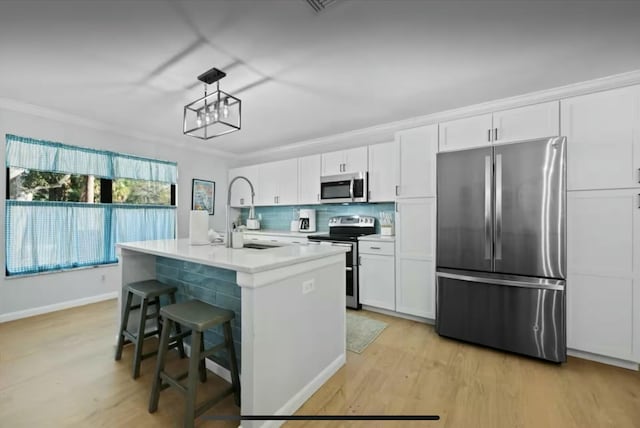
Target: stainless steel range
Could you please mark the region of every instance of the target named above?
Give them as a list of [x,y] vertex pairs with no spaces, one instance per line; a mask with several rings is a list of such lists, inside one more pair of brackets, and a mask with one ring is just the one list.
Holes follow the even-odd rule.
[[375,218],[370,216],[350,215],[352,216],[337,216],[329,219],[329,234],[308,235],[308,240],[324,244],[331,245],[348,246],[350,250],[346,255],[346,299],[347,307],[356,309],[360,309],[359,296],[358,242],[358,236],[370,235],[375,233]]

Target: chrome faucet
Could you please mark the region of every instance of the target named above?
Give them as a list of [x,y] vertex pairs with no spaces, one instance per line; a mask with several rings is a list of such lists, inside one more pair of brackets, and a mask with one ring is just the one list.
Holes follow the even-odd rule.
[[237,176],[231,180],[228,187],[228,195],[226,209],[226,224],[225,235],[226,239],[225,244],[226,248],[231,248],[231,233],[229,229],[229,212],[231,200],[231,189],[233,184],[236,180],[241,179],[245,180],[249,184],[251,191],[251,208],[253,208],[254,202],[254,198],[255,194],[253,185],[247,177],[241,176]]

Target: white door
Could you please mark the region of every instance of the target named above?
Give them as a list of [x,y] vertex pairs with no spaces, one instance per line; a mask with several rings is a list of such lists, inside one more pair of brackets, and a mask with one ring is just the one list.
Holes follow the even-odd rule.
[[321,164],[321,155],[312,155],[310,156],[302,157],[298,159],[298,204],[318,204],[320,201],[320,186]]
[[559,126],[560,118],[558,101],[553,101],[493,113],[493,124],[494,130],[493,143],[502,143],[526,140],[559,135]]
[[397,150],[395,141],[368,146],[368,150],[369,196],[369,202],[375,202],[394,201],[396,196],[397,175],[398,167]]
[[636,190],[573,191],[568,193],[567,244],[568,267],[567,290],[567,339],[569,348],[627,360],[640,359],[640,349],[634,349],[634,330],[637,342],[640,325],[640,300],[637,296],[640,292],[640,219],[639,196]]
[[435,318],[435,232],[436,198],[418,198],[416,199],[402,199],[397,201],[396,226],[396,311],[412,315],[433,319]]
[[[241,179],[234,182],[231,189],[231,207],[248,207],[251,203],[251,194],[250,187],[246,181]],[[258,172],[258,166],[249,166],[245,167],[235,168],[229,170],[229,184],[236,176],[243,176],[250,180],[254,187],[257,200],[259,193],[257,188],[259,175]]]
[[263,163],[265,164],[256,165],[259,171],[259,179],[256,192],[256,205],[270,206],[276,204],[276,198],[278,190],[278,185],[277,181],[279,177],[278,166],[278,162]]
[[395,279],[394,275],[395,267],[395,260],[393,256],[366,254],[360,254],[359,290],[361,303],[370,306],[391,310],[395,310]]
[[439,151],[450,151],[483,146],[491,145],[493,139],[492,132],[492,113],[481,115],[445,122],[439,123]]
[[296,158],[275,162],[274,165],[276,169],[274,173],[277,185],[276,200],[276,205],[293,205],[298,204],[298,163]]
[[366,172],[368,167],[368,155],[367,146],[344,150],[344,161],[345,165],[342,172]]
[[397,196],[402,198],[423,197],[429,197],[436,196],[436,155],[438,147],[438,124],[396,132],[396,139],[399,163]]
[[322,174],[323,176],[330,175],[335,175],[344,173],[345,166],[344,151],[337,151],[333,152],[323,153],[321,157]]
[[604,189],[640,187],[640,86],[633,86],[561,100],[561,134],[567,136],[567,178],[568,190],[591,189]]

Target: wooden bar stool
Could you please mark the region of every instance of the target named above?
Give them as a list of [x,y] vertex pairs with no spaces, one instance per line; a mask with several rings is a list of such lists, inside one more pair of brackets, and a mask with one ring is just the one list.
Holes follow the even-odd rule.
[[[116,361],[121,359],[124,343],[135,343],[132,373],[134,380],[139,376],[141,360],[154,355],[159,351],[154,351],[144,354],[142,352],[144,339],[156,335],[161,336],[163,329],[162,321],[160,315],[160,296],[167,295],[173,305],[176,301],[175,294],[177,290],[176,287],[161,283],[155,280],[148,280],[128,284],[126,288],[127,294],[122,321],[120,326],[117,346],[115,356]],[[178,347],[181,358],[185,358],[183,339],[184,335],[177,324],[176,329],[177,335],[172,337],[170,347]],[[136,309],[140,309],[138,331],[134,333],[127,330],[130,312]],[[146,321],[155,317],[158,329],[145,333]],[[134,295],[141,298],[140,304],[132,305]],[[155,306],[155,312],[148,314],[149,306]],[[171,332],[169,327],[167,333]]]
[[[234,393],[236,405],[240,406],[240,383],[231,327],[231,320],[235,317],[232,311],[216,307],[198,300],[192,300],[180,303],[168,305],[161,308],[160,313],[165,324],[161,337],[159,351],[149,405],[149,413],[157,411],[160,391],[170,386],[174,387],[185,395],[184,427],[193,427],[196,418],[230,394]],[[205,358],[209,357],[222,348],[227,348],[232,382],[231,386],[216,397],[205,402],[196,407],[196,390],[199,378],[202,382],[206,381]],[[191,351],[188,371],[176,377],[171,377],[164,371],[166,355],[169,348],[169,331],[174,324],[180,324],[191,329]],[[207,350],[204,349],[204,341],[203,334],[206,330],[222,324],[224,333],[224,341]],[[186,385],[179,382],[187,377]]]

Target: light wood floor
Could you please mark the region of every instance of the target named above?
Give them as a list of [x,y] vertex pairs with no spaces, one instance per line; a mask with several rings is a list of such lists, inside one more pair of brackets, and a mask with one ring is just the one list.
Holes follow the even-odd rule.
[[[573,358],[561,366],[461,343],[439,337],[430,326],[368,312],[367,316],[385,321],[390,325],[362,354],[348,353],[347,364],[334,376],[299,410],[298,414],[439,414],[442,419],[437,422],[288,422],[287,427],[515,427],[640,427],[640,373]],[[154,360],[143,360],[141,376],[136,382],[130,378],[131,346],[127,347],[120,362],[113,361],[116,324],[116,301],[109,301],[0,325],[0,427],[52,427],[65,426],[88,427],[171,427],[181,425],[182,397],[171,389],[162,392],[158,412],[152,415],[146,411]],[[212,374],[208,383],[201,386],[202,397],[226,386]],[[209,413],[235,414],[239,412],[230,397]],[[198,421],[201,427],[234,427],[234,422]],[[185,364],[172,352],[171,366],[178,371]]]

